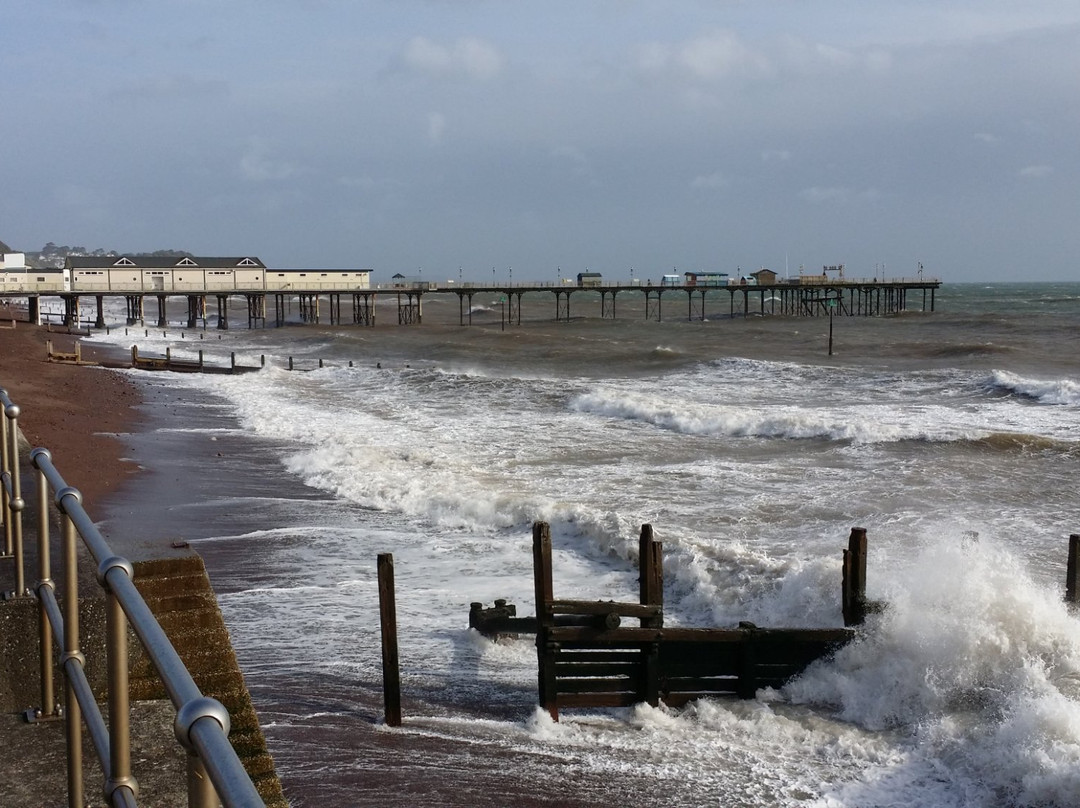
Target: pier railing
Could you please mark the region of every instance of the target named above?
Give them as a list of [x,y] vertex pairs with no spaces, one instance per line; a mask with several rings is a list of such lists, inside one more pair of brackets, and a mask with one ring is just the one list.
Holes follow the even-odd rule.
[[[36,447],[28,456],[37,473],[38,525],[37,533],[38,579],[32,590],[39,603],[41,707],[27,712],[27,721],[64,717],[66,729],[68,776],[68,806],[86,806],[82,773],[83,727],[84,722],[106,778],[102,793],[114,808],[137,806],[138,786],[131,767],[128,629],[133,630],[161,680],[176,711],[174,730],[177,741],[187,750],[188,807],[201,808],[265,805],[228,739],[230,720],[228,712],[217,700],[204,696],[133,582],[133,564],[113,551],[83,507],[81,492],[67,484],[54,465],[49,450]],[[107,725],[87,678],[79,631],[78,537],[82,539],[96,566],[96,579],[106,594]],[[4,408],[0,445],[5,549],[15,562],[15,597],[30,597],[23,568],[22,517],[24,507],[19,478],[18,408],[0,388],[0,403]],[[59,601],[50,568],[50,492],[59,515],[63,574]],[[53,691],[53,642],[60,650],[60,665],[66,681],[66,710],[60,710]]]

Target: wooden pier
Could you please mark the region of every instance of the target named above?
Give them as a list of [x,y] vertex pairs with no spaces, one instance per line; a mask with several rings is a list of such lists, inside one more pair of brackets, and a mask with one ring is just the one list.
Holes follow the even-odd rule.
[[[539,703],[557,721],[560,709],[628,706],[640,702],[678,706],[709,695],[752,698],[761,687],[780,687],[816,660],[828,656],[855,636],[853,630],[873,608],[865,599],[866,530],[853,528],[845,555],[842,598],[845,629],[761,628],[745,621],[736,628],[666,628],[663,624],[663,577],[662,544],[655,540],[651,525],[642,525],[639,541],[640,588],[638,602],[625,602],[554,599],[553,590],[550,527],[539,521],[533,525],[534,584],[537,607],[536,618],[517,618],[515,607],[501,600],[490,610],[475,602],[470,611],[470,626],[489,636],[536,632]],[[638,626],[623,627],[623,620],[638,620]]]
[[[710,318],[768,315],[787,316],[884,316],[909,311],[934,312],[939,279],[847,280],[812,276],[764,284],[678,285],[608,282],[585,286],[548,282],[500,283],[410,283],[359,290],[299,289],[284,291],[244,290],[206,290],[178,292],[70,292],[30,295],[31,321],[40,317],[39,297],[60,297],[63,302],[62,324],[70,327],[85,326],[105,329],[104,302],[106,297],[124,298],[127,325],[146,324],[148,303],[157,310],[150,319],[159,329],[168,326],[167,299],[179,297],[185,299],[187,328],[207,327],[208,299],[216,300],[216,329],[230,329],[230,300],[242,298],[248,329],[285,325],[293,312],[302,323],[374,327],[379,298],[394,300],[398,325],[422,325],[424,296],[456,294],[459,302],[459,325],[472,325],[475,298],[488,305],[493,298],[499,301],[503,326],[521,326],[527,301],[539,313],[532,319],[545,319],[543,297],[555,303],[550,312],[554,321],[570,321],[573,316],[571,304],[599,298],[601,319],[616,319],[625,308],[617,309],[616,302],[638,301],[636,315],[655,321],[677,319],[704,321]],[[88,298],[94,301],[93,317],[83,317],[83,307]],[[268,318],[268,298],[272,298],[273,312]]]

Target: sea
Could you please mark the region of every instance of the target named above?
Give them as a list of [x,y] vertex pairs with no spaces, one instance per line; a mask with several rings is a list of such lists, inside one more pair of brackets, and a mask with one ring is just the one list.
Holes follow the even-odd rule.
[[[648,319],[640,295],[620,294],[615,319],[603,317],[598,293],[575,292],[569,321],[561,321],[551,292],[525,294],[519,325],[498,293],[424,295],[422,322],[399,326],[396,298],[379,298],[374,327],[305,323],[292,300],[285,326],[248,328],[243,310],[230,312],[230,329],[187,328],[181,311],[165,327],[124,325],[122,310],[91,340],[143,353],[262,368],[242,375],[129,372],[148,394],[146,432],[128,437],[158,497],[109,515],[105,530],[186,540],[205,560],[287,797],[293,806],[648,806],[963,807],[1080,805],[1080,623],[1063,601],[1069,535],[1080,532],[1080,284],[953,284],[945,282],[931,301],[910,293],[904,313],[871,317],[731,316],[726,290],[707,297],[703,320],[668,292],[661,321]],[[883,603],[847,645],[779,690],[763,689],[751,700],[704,699],[680,708],[566,709],[557,722],[537,707],[537,657],[532,636],[489,640],[467,627],[470,603],[507,599],[523,617],[534,613],[530,532],[538,519],[551,525],[555,597],[634,601],[637,597],[637,539],[643,523],[663,542],[665,625],[693,627],[841,627],[841,560],[851,527],[868,531],[867,597]],[[376,558],[393,553],[404,717],[400,729],[384,725]]]

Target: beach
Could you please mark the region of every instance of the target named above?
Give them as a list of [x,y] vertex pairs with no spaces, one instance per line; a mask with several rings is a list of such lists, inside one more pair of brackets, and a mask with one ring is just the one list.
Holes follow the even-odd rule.
[[[120,491],[125,480],[136,470],[134,464],[126,459],[125,445],[118,435],[137,429],[144,419],[138,408],[142,398],[137,385],[124,375],[112,371],[47,361],[46,343],[51,340],[56,351],[71,351],[77,337],[20,322],[15,325],[9,319],[0,330],[0,384],[20,408],[19,426],[31,447],[47,447],[53,454],[54,461],[67,482],[81,491],[86,502],[98,503]],[[91,346],[84,350],[84,360],[93,361],[96,349]]]

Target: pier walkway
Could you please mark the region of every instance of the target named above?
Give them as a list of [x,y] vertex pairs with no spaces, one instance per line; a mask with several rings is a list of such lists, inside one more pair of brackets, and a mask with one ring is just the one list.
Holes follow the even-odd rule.
[[[30,296],[31,322],[40,320],[40,298],[59,297],[63,300],[62,325],[105,328],[105,298],[124,298],[128,325],[147,322],[147,302],[156,303],[156,327],[167,326],[166,308],[169,298],[185,298],[188,329],[207,325],[207,298],[216,298],[216,328],[230,328],[230,300],[241,297],[249,329],[273,324],[282,327],[294,312],[302,323],[376,325],[376,302],[396,302],[397,325],[420,325],[423,320],[423,297],[433,295],[458,295],[460,325],[471,325],[476,303],[499,303],[505,325],[520,325],[527,298],[539,313],[553,301],[552,320],[570,321],[573,303],[599,301],[602,319],[617,319],[617,303],[637,302],[633,315],[656,321],[671,318],[703,321],[709,318],[760,315],[797,316],[882,316],[910,311],[933,312],[941,280],[921,278],[877,279],[838,279],[821,276],[802,276],[769,283],[677,284],[635,280],[628,282],[547,282],[437,283],[405,281],[362,289],[212,290],[174,292],[130,290],[44,293]],[[87,297],[93,301],[94,317],[83,315]]]

